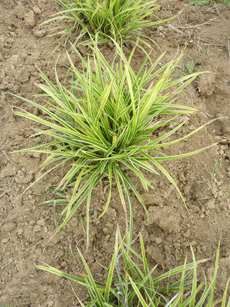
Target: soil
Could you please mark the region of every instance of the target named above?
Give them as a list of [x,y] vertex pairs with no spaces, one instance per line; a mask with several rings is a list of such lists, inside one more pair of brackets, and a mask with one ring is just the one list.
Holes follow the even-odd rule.
[[[77,252],[77,247],[81,249],[94,276],[99,280],[103,278],[105,272],[100,264],[109,265],[113,252],[115,231],[117,224],[125,234],[125,220],[123,210],[115,186],[110,207],[104,217],[98,220],[97,216],[106,202],[106,182],[101,184],[92,201],[90,243],[90,248],[86,252],[85,245],[85,232],[79,221],[85,222],[85,210],[83,205],[78,213],[58,235],[49,239],[57,224],[57,213],[55,208],[34,206],[45,199],[41,186],[49,197],[49,188],[60,181],[60,171],[36,184],[22,195],[27,186],[39,177],[40,173],[37,169],[45,157],[36,153],[10,154],[15,150],[31,146],[34,141],[31,137],[38,126],[34,123],[13,114],[12,108],[20,108],[37,113],[39,112],[11,94],[15,94],[29,99],[42,100],[32,95],[40,93],[35,83],[40,83],[41,79],[35,65],[42,69],[48,77],[54,80],[54,66],[59,53],[60,59],[58,64],[59,78],[63,82],[68,64],[64,48],[52,53],[54,46],[49,46],[58,36],[49,36],[51,32],[38,26],[43,21],[48,19],[58,8],[51,0],[0,0],[0,102],[1,135],[0,154],[0,215],[1,219],[0,238],[1,251],[0,256],[1,269],[0,274],[0,300],[7,306],[78,306],[74,291],[84,300],[85,293],[79,286],[59,277],[35,269],[34,263],[45,263],[75,275],[84,270]],[[149,221],[139,204],[133,195],[134,217],[134,237],[142,230],[150,265],[159,264],[157,272],[162,273],[183,262],[187,254],[191,259],[190,243],[194,249],[197,259],[211,258],[202,269],[210,279],[218,244],[220,242],[219,280],[216,291],[220,296],[230,275],[230,111],[229,103],[230,91],[230,7],[222,3],[215,6],[196,7],[188,5],[188,1],[164,0],[158,15],[162,18],[177,17],[169,23],[145,30],[145,34],[155,40],[163,51],[167,51],[164,61],[168,61],[186,47],[184,61],[181,61],[175,74],[181,76],[186,73],[186,65],[196,61],[195,70],[206,70],[210,72],[199,77],[188,87],[180,93],[178,102],[197,108],[200,112],[184,118],[189,120],[177,134],[177,138],[212,120],[217,119],[186,141],[167,149],[167,154],[176,154],[195,150],[215,143],[217,144],[199,155],[163,164],[173,176],[186,200],[187,210],[173,186],[164,177],[148,177],[155,189],[148,192],[141,192],[150,214]],[[136,50],[134,61],[136,66],[140,65],[144,58],[143,52]],[[152,60],[160,55],[160,51],[153,44]],[[111,47],[104,47],[103,52],[108,57],[112,52]],[[80,60],[76,58],[76,66],[80,66]]]

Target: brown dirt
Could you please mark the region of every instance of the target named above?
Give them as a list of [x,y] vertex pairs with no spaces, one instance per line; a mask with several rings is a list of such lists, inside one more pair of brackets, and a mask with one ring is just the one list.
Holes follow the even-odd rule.
[[[38,171],[34,171],[45,157],[38,154],[9,154],[14,150],[30,146],[34,142],[30,138],[36,128],[36,124],[13,115],[12,106],[32,110],[27,104],[8,94],[12,93],[28,98],[39,92],[34,83],[39,83],[41,79],[34,64],[38,65],[50,78],[54,80],[54,66],[58,53],[51,53],[54,47],[47,47],[48,43],[54,42],[55,37],[46,38],[46,30],[36,27],[40,22],[49,18],[57,8],[52,1],[42,0],[25,1],[1,0],[0,5],[1,22],[0,27],[0,81],[1,139],[0,150],[1,154],[0,167],[0,215],[1,219],[0,240],[1,249],[0,258],[1,267],[0,276],[0,299],[8,306],[24,303],[24,306],[78,306],[75,296],[68,281],[35,269],[34,263],[43,262],[75,275],[83,269],[76,250],[77,246],[81,248],[92,271],[98,279],[103,278],[104,271],[99,264],[108,265],[112,255],[116,225],[119,224],[123,233],[125,226],[124,216],[116,189],[114,189],[111,205],[106,215],[98,222],[97,213],[105,204],[104,183],[94,197],[92,203],[91,228],[91,243],[89,251],[85,253],[85,233],[79,222],[80,218],[85,221],[84,206],[61,233],[49,241],[49,236],[56,227],[57,214],[53,207],[49,213],[47,207],[37,207],[33,205],[44,200],[39,183],[21,196],[26,187],[39,176]],[[142,194],[150,214],[149,222],[137,201],[133,196],[134,214],[134,236],[142,229],[150,264],[159,263],[159,271],[163,271],[183,262],[190,249],[189,244],[193,246],[197,259],[210,257],[211,261],[203,267],[209,278],[213,270],[215,251],[220,240],[221,246],[219,281],[216,292],[221,294],[230,272],[230,137],[229,119],[230,115],[229,101],[230,91],[230,7],[222,4],[215,7],[190,7],[186,1],[165,0],[159,13],[162,18],[178,15],[170,24],[146,30],[146,34],[155,39],[163,50],[168,50],[164,60],[170,59],[187,44],[186,54],[188,62],[201,57],[196,66],[196,70],[207,70],[212,73],[200,76],[194,83],[181,93],[179,102],[197,108],[202,112],[195,115],[185,117],[190,120],[176,136],[181,136],[211,119],[220,118],[187,141],[171,148],[166,153],[173,154],[191,151],[218,142],[218,144],[207,151],[208,156],[204,153],[186,159],[165,164],[168,171],[173,175],[187,202],[188,213],[173,186],[164,178],[148,177],[156,189]],[[67,62],[64,50],[59,50],[60,55],[59,70],[60,79],[64,80]],[[41,181],[46,190],[60,179],[57,173]],[[143,59],[143,53],[136,51],[135,64],[140,64]],[[224,163],[216,175],[212,169],[217,161]],[[178,76],[183,74],[184,65],[182,60],[177,71]],[[84,295],[77,285],[71,284],[82,299]],[[155,58],[161,53],[154,47],[152,57]],[[111,54],[111,49],[105,47],[104,54]]]

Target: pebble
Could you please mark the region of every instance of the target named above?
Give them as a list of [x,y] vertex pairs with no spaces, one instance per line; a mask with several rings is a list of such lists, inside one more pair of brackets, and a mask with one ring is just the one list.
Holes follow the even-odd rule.
[[15,175],[16,169],[16,168],[12,163],[8,163],[6,167],[0,172],[0,178],[4,178],[6,177]]
[[208,201],[206,206],[208,210],[209,209],[214,209],[215,207],[215,200],[213,199]]
[[65,268],[67,265],[67,264],[64,260],[61,264],[61,267]]
[[2,228],[3,232],[10,232],[16,228],[16,224],[14,223],[6,223],[8,224],[4,224]]
[[33,231],[36,232],[40,232],[41,230],[41,226],[39,225],[35,225]]
[[103,229],[103,233],[106,235],[110,234],[111,230],[107,227],[104,227]]
[[31,182],[31,181],[33,177],[33,175],[31,174],[26,175],[21,171],[19,169],[17,176],[15,177],[15,181],[18,183],[23,184],[21,183],[26,183],[24,184]]
[[40,219],[42,220],[38,220],[37,224],[41,226],[45,226],[45,219]]
[[174,247],[179,250],[180,248],[180,243],[176,243],[175,242]]
[[109,241],[111,236],[109,235],[108,234],[105,238],[106,241]]
[[30,75],[28,71],[21,71],[19,70],[15,72],[14,76],[16,81],[18,81],[22,83],[24,83],[28,81],[29,79],[29,75]]
[[50,307],[54,306],[54,301],[50,300],[47,302],[47,306]]
[[201,248],[203,252],[206,252],[207,248],[206,250],[206,246],[203,245]]
[[33,220],[32,219],[29,223],[30,227],[31,226],[35,225],[35,221]]
[[25,17],[24,18],[26,26],[29,28],[32,28],[36,25],[35,16],[34,12],[31,10],[25,15]]
[[157,245],[158,243],[158,245],[162,243],[162,239],[161,238],[157,238],[156,236],[155,241]]
[[18,35],[14,32],[10,32],[10,34],[12,37],[16,37]]
[[189,229],[184,233],[184,237],[189,238],[190,236],[190,230]]
[[23,233],[23,229],[18,229],[17,231],[18,235],[21,235]]
[[24,18],[25,13],[25,9],[22,3],[19,1],[15,8],[15,14],[17,17],[21,19]]
[[36,30],[35,32],[34,30],[34,34],[37,38],[41,38],[45,36],[46,32],[45,30]]
[[61,67],[70,65],[68,56],[66,55],[68,54],[63,54],[60,58],[58,62],[58,65],[61,66]]
[[40,8],[39,8],[36,6],[33,7],[33,12],[38,15],[42,13],[41,12]]

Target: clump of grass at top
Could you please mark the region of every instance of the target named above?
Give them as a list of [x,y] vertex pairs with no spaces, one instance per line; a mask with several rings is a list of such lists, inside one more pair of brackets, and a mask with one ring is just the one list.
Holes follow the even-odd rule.
[[[59,45],[70,40],[73,44],[82,41],[89,43],[97,36],[100,43],[111,42],[111,38],[119,43],[131,42],[135,41],[138,36],[144,37],[142,30],[147,27],[157,25],[171,19],[162,20],[154,14],[154,11],[159,8],[155,1],[141,0],[76,0],[55,0],[57,4],[59,4],[63,10],[54,17],[44,23],[52,21],[64,21],[62,28],[64,28],[59,32],[61,35],[61,39]],[[149,18],[154,18],[156,21],[150,21]]]
[[131,246],[131,241],[124,242],[119,235],[119,241],[116,240],[115,248],[111,263],[107,271],[106,283],[102,283],[95,280],[86,261],[78,249],[86,274],[80,274],[79,277],[68,274],[54,268],[37,265],[36,267],[43,270],[71,280],[86,287],[88,292],[88,297],[82,302],[78,297],[79,293],[75,293],[77,299],[80,306],[97,307],[116,307],[120,306],[125,307],[199,307],[209,306],[212,307],[216,306],[229,307],[230,301],[227,297],[229,279],[227,283],[225,291],[222,295],[218,295],[217,284],[217,279],[219,255],[219,247],[217,253],[214,273],[212,281],[209,283],[205,277],[202,281],[198,277],[197,268],[199,264],[205,262],[205,260],[196,261],[192,248],[193,262],[188,264],[186,259],[184,265],[173,268],[169,271],[161,275],[156,277],[156,273],[157,265],[150,269],[148,265],[143,239],[140,233],[140,241],[141,253],[137,253]]
[[41,96],[46,100],[47,106],[17,96],[42,111],[47,116],[41,117],[25,112],[16,112],[14,113],[42,124],[46,129],[38,131],[36,135],[45,135],[51,137],[53,141],[30,148],[17,151],[20,152],[32,151],[44,153],[49,156],[41,166],[47,168],[43,176],[64,165],[72,165],[58,184],[58,189],[73,188],[73,193],[69,202],[62,212],[65,217],[57,231],[64,227],[82,203],[86,199],[87,238],[89,238],[89,215],[92,191],[103,178],[107,178],[109,187],[105,207],[101,215],[105,213],[110,203],[112,187],[114,185],[118,188],[121,204],[126,216],[126,222],[128,228],[128,207],[130,216],[130,225],[132,229],[132,215],[131,192],[135,196],[148,214],[146,207],[133,181],[133,175],[139,179],[144,189],[153,188],[142,171],[147,171],[153,175],[165,175],[183,198],[174,180],[160,163],[164,161],[182,158],[199,152],[203,149],[181,155],[167,156],[158,150],[184,140],[202,128],[201,127],[178,139],[167,141],[168,137],[172,135],[184,125],[183,121],[172,129],[168,129],[158,137],[158,128],[166,129],[167,125],[176,119],[177,115],[192,113],[197,110],[185,106],[176,104],[176,95],[185,87],[197,77],[196,73],[172,80],[171,76],[181,57],[162,66],[158,66],[163,56],[162,54],[149,68],[146,67],[147,57],[136,74],[130,64],[133,55],[127,60],[121,49],[117,45],[117,54],[110,66],[95,44],[93,56],[86,61],[75,49],[83,63],[83,72],[77,69],[69,56],[72,79],[71,87],[65,88],[60,82],[55,68],[56,86],[40,71],[42,77],[46,83],[38,86],[45,93]]
[[[190,5],[194,5],[203,6],[213,4],[213,5],[217,5],[217,2],[217,1],[213,0],[193,0],[189,2]],[[223,2],[227,4],[230,4],[230,0],[221,0],[219,1],[218,2]]]

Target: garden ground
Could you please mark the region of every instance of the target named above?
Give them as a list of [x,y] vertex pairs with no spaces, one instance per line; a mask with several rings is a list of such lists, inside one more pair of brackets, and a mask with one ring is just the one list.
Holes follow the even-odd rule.
[[[34,205],[45,200],[45,195],[50,198],[49,187],[58,183],[63,170],[55,173],[34,186],[23,195],[24,189],[40,175],[38,168],[45,156],[36,153],[10,154],[15,150],[31,146],[34,141],[30,137],[39,125],[13,115],[12,106],[39,113],[8,93],[12,93],[28,98],[39,92],[36,86],[41,80],[35,65],[39,66],[48,77],[54,80],[54,66],[59,53],[58,71],[60,80],[64,81],[68,63],[64,48],[52,53],[54,46],[47,46],[58,38],[57,36],[46,37],[52,32],[37,26],[57,11],[57,6],[47,0],[0,0],[0,87],[1,91],[0,98],[1,139],[0,148],[0,215],[1,219],[0,238],[0,299],[7,306],[50,306],[61,307],[78,306],[74,291],[83,299],[85,293],[78,286],[58,277],[35,269],[34,263],[45,263],[75,275],[84,270],[77,253],[77,246],[81,249],[95,277],[103,280],[105,271],[101,265],[108,265],[113,254],[115,230],[118,224],[125,235],[125,223],[123,210],[115,186],[110,207],[103,218],[97,219],[106,201],[107,184],[104,180],[94,195],[91,208],[90,248],[85,253],[85,209],[83,205],[78,213],[58,235],[53,238],[49,237],[56,228],[59,208],[51,207],[38,207]],[[183,263],[185,256],[190,256],[190,244],[193,246],[197,259],[211,258],[202,269],[209,279],[213,276],[214,258],[219,240],[221,245],[219,280],[217,284],[217,295],[221,295],[230,273],[230,90],[230,7],[221,2],[216,6],[197,7],[188,5],[188,1],[164,0],[158,15],[162,18],[177,17],[167,24],[145,30],[145,34],[155,40],[162,50],[167,52],[163,61],[170,60],[186,47],[183,59],[174,73],[181,76],[189,70],[200,70],[208,70],[210,74],[204,74],[179,94],[178,103],[197,108],[201,112],[182,118],[188,120],[176,136],[181,136],[206,123],[213,119],[217,119],[187,141],[174,146],[166,154],[174,154],[192,151],[216,143],[216,145],[199,155],[165,164],[168,171],[173,176],[186,200],[188,212],[174,188],[164,177],[148,177],[155,190],[141,193],[150,214],[149,221],[137,200],[133,196],[134,214],[134,237],[142,230],[150,266],[159,263],[158,272],[163,272]],[[138,67],[144,59],[144,53],[137,49],[133,61],[133,67]],[[113,48],[104,46],[103,53],[109,60],[114,52]],[[153,51],[150,58],[154,59],[160,55],[159,49],[152,45]],[[79,47],[79,51],[84,55],[89,51],[86,47]],[[80,60],[72,53],[76,66],[80,67]],[[125,46],[127,54],[131,46]],[[36,97],[37,102],[42,100]]]

